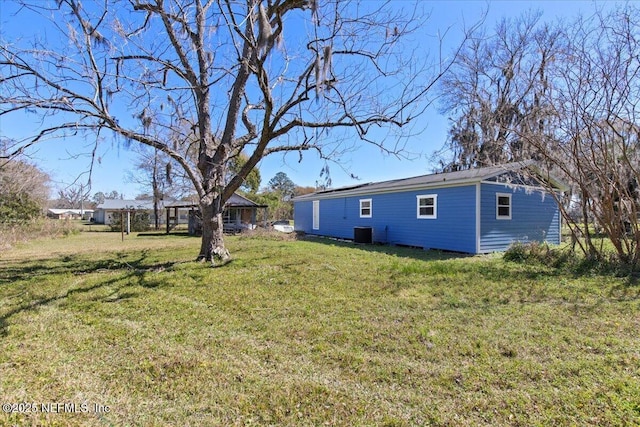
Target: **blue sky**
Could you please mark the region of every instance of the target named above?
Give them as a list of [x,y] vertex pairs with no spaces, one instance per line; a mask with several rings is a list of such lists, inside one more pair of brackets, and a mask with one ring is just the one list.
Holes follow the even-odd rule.
[[[436,104],[421,117],[417,127],[425,130],[409,140],[405,149],[411,154],[401,157],[385,155],[378,148],[364,144],[354,151],[343,157],[341,165],[329,163],[334,188],[359,182],[371,182],[431,173],[436,165],[431,160],[434,152],[442,148],[446,141],[448,125],[446,117],[438,113]],[[540,10],[543,14],[542,19],[552,21],[558,18],[570,18],[580,13],[588,16],[597,8],[614,6],[615,2],[569,1],[425,1],[426,9],[431,11],[431,17],[423,31],[425,53],[435,55],[438,50],[437,33],[444,33],[449,27],[442,53],[446,56],[459,40],[463,24],[470,25],[479,19],[483,10],[489,10],[484,26],[490,30],[501,17],[516,17],[528,10]],[[71,140],[54,140],[43,142],[29,153],[31,159],[52,177],[54,189],[64,188],[75,182],[86,184],[88,177],[87,172],[90,160],[88,156],[78,154],[87,151],[81,139]],[[134,167],[137,155],[117,141],[106,140],[99,148],[100,162],[93,167],[91,194],[115,190],[130,198],[147,190],[127,181],[127,172]],[[279,171],[285,172],[298,186],[314,186],[320,179],[320,172],[325,163],[312,153],[306,153],[300,163],[297,152],[286,155],[276,154],[263,160],[259,165],[263,187]],[[9,40],[20,35],[23,31],[30,32],[33,25],[13,16],[16,4],[8,0],[0,0],[0,23],[3,38]],[[16,138],[30,133],[41,124],[34,116],[18,122],[0,118],[0,136],[11,138]],[[350,174],[357,176],[361,180],[355,181]],[[399,6],[403,0],[397,0]]]

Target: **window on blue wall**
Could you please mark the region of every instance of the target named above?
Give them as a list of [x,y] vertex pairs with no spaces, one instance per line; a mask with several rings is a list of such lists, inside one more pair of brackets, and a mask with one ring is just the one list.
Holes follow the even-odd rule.
[[437,219],[437,195],[417,195],[417,218],[422,219]]
[[511,194],[501,193],[496,193],[496,219],[511,219]]
[[371,218],[372,216],[372,199],[362,199],[358,202],[360,202],[360,217],[363,218]]

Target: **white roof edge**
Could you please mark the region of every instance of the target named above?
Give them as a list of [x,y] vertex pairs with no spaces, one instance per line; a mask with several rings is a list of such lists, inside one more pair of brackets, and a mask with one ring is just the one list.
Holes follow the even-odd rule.
[[92,209],[69,208],[48,208],[47,211],[55,214],[68,213],[79,213],[83,212],[85,213],[90,212],[94,212],[94,210]]

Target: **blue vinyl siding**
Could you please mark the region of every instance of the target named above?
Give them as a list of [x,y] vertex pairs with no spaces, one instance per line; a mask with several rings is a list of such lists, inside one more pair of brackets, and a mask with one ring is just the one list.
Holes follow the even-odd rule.
[[[512,243],[517,242],[546,241],[553,244],[560,244],[560,213],[553,196],[537,190],[526,191],[522,186],[515,189],[502,185],[482,183],[481,188],[481,223],[480,252],[485,253],[506,250]],[[496,193],[506,193],[511,194],[511,220],[496,219]]]
[[[354,227],[373,227],[373,241],[378,242],[422,247],[426,249],[440,249],[472,253],[476,253],[475,185],[423,190],[329,198],[320,198],[320,230],[312,230],[312,200],[295,201],[294,211],[295,229],[307,233],[350,239],[354,238]],[[437,219],[417,219],[417,195],[437,195]],[[360,203],[361,199],[371,199],[372,218],[360,218]]]

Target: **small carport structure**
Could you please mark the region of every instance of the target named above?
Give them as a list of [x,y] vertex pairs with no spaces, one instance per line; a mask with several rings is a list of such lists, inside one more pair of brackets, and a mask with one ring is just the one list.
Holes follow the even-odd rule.
[[[177,201],[165,205],[166,215],[166,233],[169,234],[171,230],[180,224],[189,223],[189,234],[191,234],[191,218],[195,216],[195,212],[199,209],[197,204],[189,202],[183,202]],[[184,211],[189,211],[185,218]]]
[[[223,224],[225,232],[230,232],[235,233],[247,229],[254,229],[257,224],[257,214],[259,209],[263,209],[264,214],[263,216],[266,227],[267,213],[267,205],[260,205],[249,199],[234,192],[225,205],[223,215]],[[190,235],[195,235],[201,233],[201,219],[199,206],[195,203],[181,202],[175,202],[165,206],[166,210],[166,214],[167,234],[180,223],[180,210],[188,209],[188,229]]]

